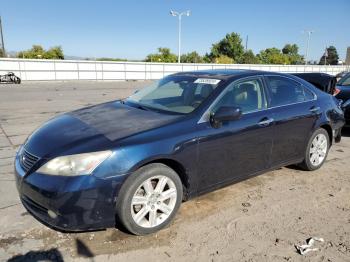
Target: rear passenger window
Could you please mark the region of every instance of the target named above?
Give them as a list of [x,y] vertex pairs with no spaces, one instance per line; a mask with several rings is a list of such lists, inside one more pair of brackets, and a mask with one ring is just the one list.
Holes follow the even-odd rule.
[[277,106],[285,105],[302,102],[314,99],[313,93],[305,88],[297,82],[288,78],[276,76],[268,76],[270,99],[270,104],[272,107]]

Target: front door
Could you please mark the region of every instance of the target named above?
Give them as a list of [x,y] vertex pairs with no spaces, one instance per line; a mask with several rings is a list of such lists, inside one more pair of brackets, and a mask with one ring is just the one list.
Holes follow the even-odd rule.
[[270,156],[272,144],[273,132],[273,120],[271,115],[267,108],[264,84],[260,77],[255,77],[231,83],[209,110],[214,113],[222,106],[231,106],[240,107],[243,113],[240,119],[222,123],[222,127],[216,128],[212,127],[209,122],[200,123],[198,127],[200,135],[198,143],[198,180],[199,191],[205,191],[209,189],[231,181],[241,180],[269,167]]

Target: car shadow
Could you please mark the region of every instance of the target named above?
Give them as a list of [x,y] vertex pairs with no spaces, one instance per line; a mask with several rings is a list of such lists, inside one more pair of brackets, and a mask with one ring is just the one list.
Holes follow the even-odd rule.
[[294,165],[285,166],[285,168],[286,168],[299,171],[306,171],[297,165],[293,164]]
[[[56,262],[63,262],[64,260],[62,255],[60,251],[56,248],[53,248],[48,250],[30,251],[25,254],[16,255],[6,261],[11,262],[22,262],[26,261],[37,262],[41,261]],[[83,241],[78,238],[75,239],[76,250],[77,254],[82,257],[84,258],[88,258],[92,259],[95,255],[94,254],[90,249]]]
[[46,250],[32,251],[28,252],[25,254],[16,255],[6,261],[11,262],[25,262],[29,261],[34,262],[44,261],[53,262],[63,262],[64,260],[62,255],[60,251],[56,248],[51,248],[53,249]]
[[85,245],[83,241],[77,238],[76,240],[75,238],[77,254],[81,256],[87,258],[91,258],[95,256],[88,246]]

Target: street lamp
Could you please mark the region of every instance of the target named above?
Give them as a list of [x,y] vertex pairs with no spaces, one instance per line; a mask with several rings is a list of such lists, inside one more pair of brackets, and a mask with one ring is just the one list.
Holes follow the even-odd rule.
[[183,15],[188,16],[192,15],[190,10],[188,10],[180,13],[172,10],[171,9],[170,14],[175,17],[177,16],[178,18],[179,23],[178,28],[178,63],[182,62],[181,61],[181,23],[182,17]]
[[303,32],[308,34],[307,43],[306,51],[305,60],[305,66],[307,63],[309,51],[309,46],[310,42],[311,34],[315,32],[311,30],[303,30],[305,31]]

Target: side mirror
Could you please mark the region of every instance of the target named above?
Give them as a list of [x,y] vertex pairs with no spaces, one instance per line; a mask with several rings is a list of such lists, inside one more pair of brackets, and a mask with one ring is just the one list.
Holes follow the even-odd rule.
[[232,107],[222,106],[224,107],[220,107],[216,112],[211,115],[210,120],[211,125],[215,128],[219,128],[222,124],[224,122],[235,120],[239,119],[241,117],[242,113],[241,108],[239,107]]
[[349,99],[347,100],[343,103],[341,105],[342,110],[344,110],[348,108],[348,106],[350,110],[350,99]]

